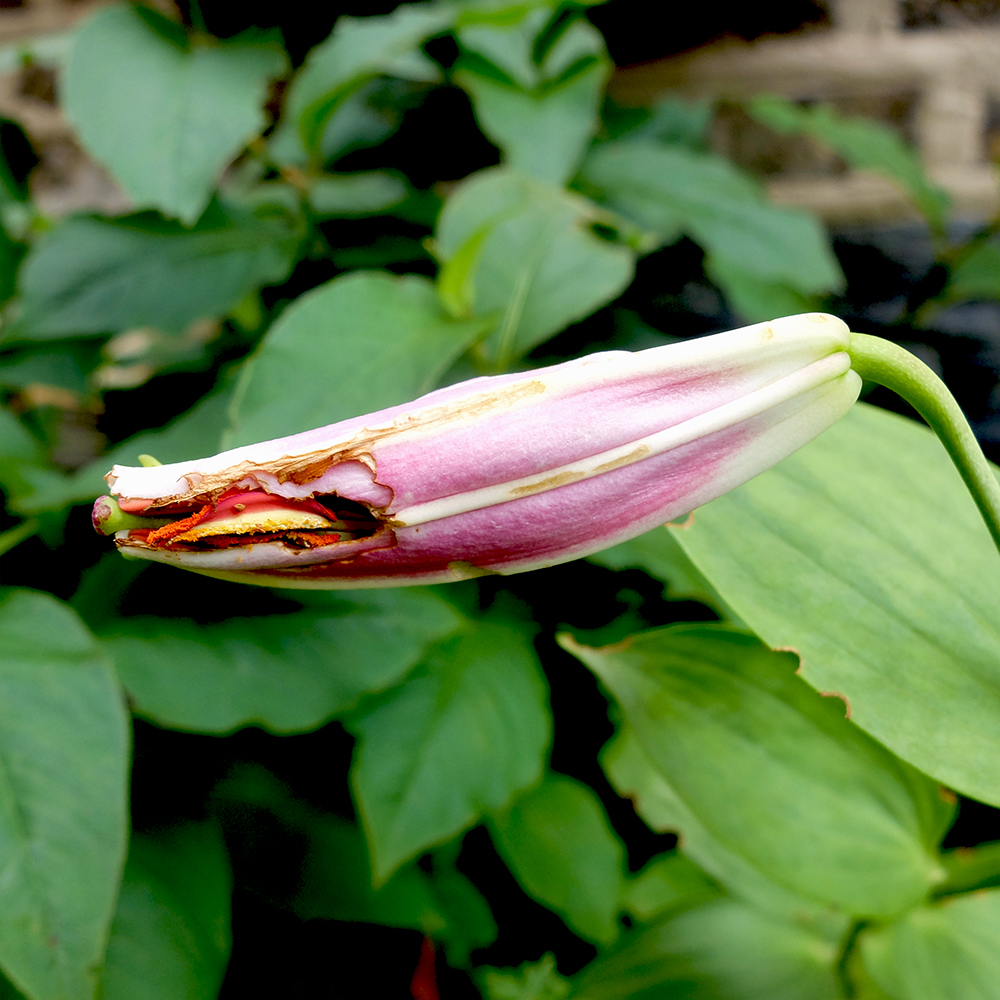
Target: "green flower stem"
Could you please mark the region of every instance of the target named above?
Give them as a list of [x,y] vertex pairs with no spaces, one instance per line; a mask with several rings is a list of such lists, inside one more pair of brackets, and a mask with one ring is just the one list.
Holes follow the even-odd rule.
[[98,533],[107,536],[115,535],[116,531],[138,529],[153,529],[164,526],[178,520],[178,516],[156,518],[142,515],[135,515],[122,511],[114,497],[104,496],[96,500],[92,516],[93,526]]
[[971,493],[999,550],[1000,546],[1000,486],[965,417],[951,393],[934,372],[906,350],[886,340],[868,335],[852,333],[849,351],[853,368],[861,377],[889,388],[911,404],[940,438]]

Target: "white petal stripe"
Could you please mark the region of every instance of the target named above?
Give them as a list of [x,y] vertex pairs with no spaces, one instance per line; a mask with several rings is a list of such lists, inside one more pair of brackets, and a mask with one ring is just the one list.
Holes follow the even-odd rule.
[[808,391],[836,379],[850,369],[850,356],[844,351],[838,351],[770,384],[704,413],[661,431],[576,462],[527,477],[406,507],[392,514],[392,523],[398,527],[418,525],[509,501],[605,473],[686,444],[738,424]]

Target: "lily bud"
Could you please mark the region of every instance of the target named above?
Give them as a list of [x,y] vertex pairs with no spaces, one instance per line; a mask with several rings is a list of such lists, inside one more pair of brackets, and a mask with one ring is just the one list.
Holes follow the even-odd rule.
[[834,316],[809,313],[637,353],[609,352],[527,373],[478,378],[430,393],[411,403],[288,437],[234,449],[205,459],[151,467],[114,467],[107,477],[112,496],[99,499],[94,514],[97,531],[113,535],[122,553],[232,580],[284,587],[347,588],[435,583],[489,574],[508,574],[561,563],[629,539],[720,496],[786,457],[835,422],[857,399],[862,379],[850,368],[848,327]]

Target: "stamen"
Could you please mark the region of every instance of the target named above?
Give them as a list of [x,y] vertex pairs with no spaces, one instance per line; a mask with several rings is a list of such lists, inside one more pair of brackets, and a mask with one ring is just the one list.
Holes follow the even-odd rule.
[[202,507],[200,511],[186,518],[179,520],[150,532],[147,538],[147,544],[152,545],[167,543],[174,537],[195,526],[212,513],[213,508],[210,504]]

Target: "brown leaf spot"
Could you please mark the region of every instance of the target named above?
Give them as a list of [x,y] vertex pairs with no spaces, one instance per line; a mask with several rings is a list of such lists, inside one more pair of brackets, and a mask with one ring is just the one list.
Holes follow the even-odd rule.
[[949,805],[954,805],[958,802],[957,795],[952,790],[942,785],[939,785],[937,790],[940,798]]

